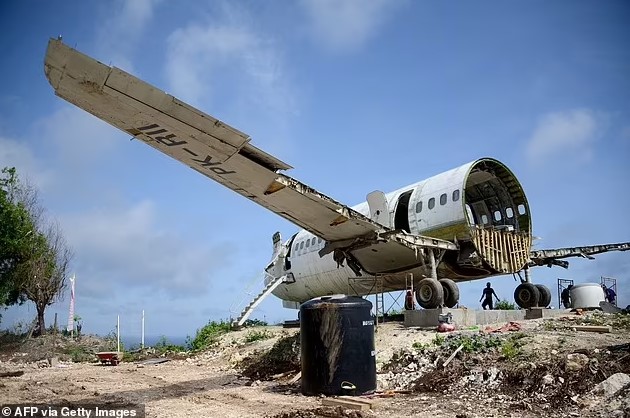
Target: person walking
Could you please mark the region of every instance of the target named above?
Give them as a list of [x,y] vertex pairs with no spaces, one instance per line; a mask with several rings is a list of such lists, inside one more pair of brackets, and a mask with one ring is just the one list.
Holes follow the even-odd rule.
[[496,297],[498,303],[500,300],[491,286],[491,282],[488,282],[482,293],[482,297],[480,299],[480,303],[483,299],[482,307],[484,310],[489,309],[489,310],[493,310],[493,296]]

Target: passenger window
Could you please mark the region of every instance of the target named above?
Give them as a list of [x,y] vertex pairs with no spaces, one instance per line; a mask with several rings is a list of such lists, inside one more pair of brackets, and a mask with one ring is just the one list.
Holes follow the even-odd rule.
[[440,196],[440,205],[445,205],[447,202],[447,194],[445,193]]
[[506,210],[506,217],[508,218],[512,218],[514,216],[512,208],[508,207]]
[[497,211],[494,212],[494,217],[495,221],[500,221],[502,218],[501,212],[497,210]]
[[316,242],[316,238],[314,236],[311,241],[311,245],[314,246]]
[[420,213],[422,210],[422,201],[419,201],[416,205],[416,213]]
[[458,201],[460,196],[460,192],[458,188],[457,190],[454,190],[452,194],[452,201],[454,202]]
[[320,238],[318,238],[318,243],[321,244],[322,243],[322,239]]
[[428,209],[430,209],[430,210],[434,208],[435,204],[435,198],[430,198],[428,202]]
[[523,204],[519,204],[517,208],[518,212],[520,215],[524,215],[526,212],[525,206]]
[[304,242],[303,240],[300,244],[300,249],[301,251],[304,247]]
[[484,224],[484,225],[488,223],[488,219],[487,215],[484,214],[481,216],[482,224]]
[[305,247],[308,248],[310,244],[310,239],[308,239],[307,238]]

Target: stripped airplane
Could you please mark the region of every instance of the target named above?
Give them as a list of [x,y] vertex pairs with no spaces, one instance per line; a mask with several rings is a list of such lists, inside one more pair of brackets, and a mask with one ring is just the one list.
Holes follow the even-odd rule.
[[[366,203],[350,208],[281,173],[290,166],[250,144],[247,135],[184,103],[118,68],[107,66],[63,44],[61,40],[51,39],[46,53],[45,72],[57,95],[127,133],[303,228],[284,243],[277,232],[273,237],[273,257],[266,269],[266,290],[281,298],[285,307],[298,308],[300,303],[315,297],[351,291],[358,296],[384,291],[405,290],[413,276],[416,299],[423,308],[455,307],[459,299],[458,283],[498,275],[519,274],[521,281],[514,293],[516,303],[523,308],[550,305],[552,293],[546,286],[532,284],[528,268],[538,265],[569,266],[563,258],[578,256],[590,258],[595,253],[630,250],[630,242],[563,249],[532,251],[532,225],[527,198],[517,178],[504,164],[492,158],[482,158],[387,194],[377,191],[368,194]],[[375,286],[375,277],[381,285]]]

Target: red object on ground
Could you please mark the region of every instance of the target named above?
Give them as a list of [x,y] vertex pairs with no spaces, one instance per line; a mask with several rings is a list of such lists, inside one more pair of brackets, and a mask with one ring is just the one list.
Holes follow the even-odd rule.
[[122,353],[120,352],[98,352],[96,354],[103,365],[104,364],[108,364],[116,366],[117,365],[122,361]]
[[455,330],[455,325],[453,324],[444,323],[440,323],[437,328],[437,331],[440,332],[450,332]]
[[484,331],[484,332],[489,333],[493,333],[498,332],[500,333],[512,331],[518,331],[522,329],[522,325],[516,322],[508,322],[508,323],[502,326],[497,328],[487,327]]

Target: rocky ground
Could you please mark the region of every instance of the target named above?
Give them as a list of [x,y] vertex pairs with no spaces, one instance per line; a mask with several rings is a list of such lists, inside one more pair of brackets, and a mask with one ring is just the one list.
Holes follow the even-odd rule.
[[[126,361],[118,366],[103,366],[94,362],[72,362],[85,360],[103,345],[98,339],[86,339],[82,344],[57,337],[32,340],[26,343],[3,343],[0,351],[0,405],[24,402],[47,404],[145,405],[147,417],[271,417],[276,418],[309,417],[544,417],[549,416],[630,417],[630,315],[588,313],[551,319],[528,321],[490,333],[504,324],[445,333],[405,327],[398,323],[380,324],[376,335],[378,391],[369,398],[374,402],[372,410],[358,411],[323,406],[321,397],[307,397],[300,394],[300,383],[294,379],[299,369],[299,339],[296,331],[269,326],[264,333],[266,338],[247,343],[249,330],[226,333],[215,347],[202,353],[180,354],[166,362],[154,365]],[[572,330],[575,325],[611,325],[611,334]]]

